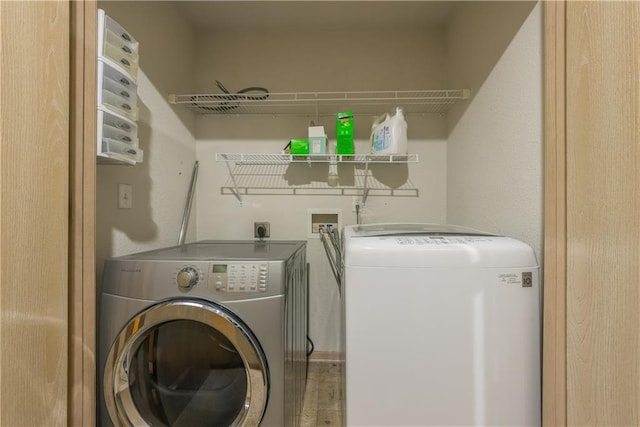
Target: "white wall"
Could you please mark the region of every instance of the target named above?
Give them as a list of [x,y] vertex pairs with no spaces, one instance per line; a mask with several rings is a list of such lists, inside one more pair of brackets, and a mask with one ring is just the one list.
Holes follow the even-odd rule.
[[[103,261],[107,257],[127,254],[176,244],[195,157],[195,139],[191,130],[194,126],[194,117],[184,112],[176,113],[166,100],[167,92],[191,91],[194,50],[194,35],[185,21],[181,20],[172,3],[128,2],[102,2],[98,5],[129,31],[140,43],[140,70],[138,78],[139,135],[140,145],[144,152],[144,162],[136,167],[125,166],[99,165],[97,169],[97,229],[96,242],[98,283],[101,284]],[[133,190],[133,209],[117,209],[117,189],[118,183],[132,184]],[[192,240],[195,236],[195,219],[191,221],[188,237]],[[157,31],[169,27],[171,31]]]
[[[542,6],[538,3],[530,13],[526,3],[510,5],[511,9],[498,4],[488,7],[468,7],[458,12],[449,29],[450,67],[454,81],[477,86],[472,100],[455,123],[448,137],[447,188],[447,218],[450,223],[463,225],[520,239],[533,247],[541,263],[543,230],[543,190],[542,53]],[[474,67],[475,62],[484,60],[477,50],[491,50],[491,40],[482,37],[497,30],[503,21],[518,22],[509,16],[522,16],[524,11],[529,14],[493,67],[480,66]],[[478,71],[485,69],[488,75],[478,79]],[[503,39],[492,42],[502,44]]]

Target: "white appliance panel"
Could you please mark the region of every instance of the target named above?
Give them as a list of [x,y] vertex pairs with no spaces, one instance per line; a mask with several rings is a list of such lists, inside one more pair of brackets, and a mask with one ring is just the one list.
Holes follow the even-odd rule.
[[386,237],[355,237],[345,228],[345,342],[346,422],[348,426],[487,425],[540,425],[540,299],[539,268],[529,246],[515,240],[497,236],[484,236],[491,241],[442,244],[433,249],[418,245],[400,245]]

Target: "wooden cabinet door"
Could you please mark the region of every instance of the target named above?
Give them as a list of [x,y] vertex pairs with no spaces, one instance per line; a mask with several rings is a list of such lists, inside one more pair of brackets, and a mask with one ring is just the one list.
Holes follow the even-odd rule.
[[556,23],[556,43],[547,47],[547,59],[556,59],[556,66],[547,65],[547,77],[557,81],[547,86],[546,214],[545,283],[545,307],[543,408],[545,425],[640,425],[640,170],[640,2],[580,2],[547,5],[548,10],[560,8]]
[[68,252],[69,216],[69,2],[0,1],[0,187],[0,426],[67,426],[68,357]]
[[0,184],[1,188],[0,209],[0,425],[89,426],[95,424],[95,250],[94,244],[95,212],[95,35],[96,1],[76,2],[0,2]]

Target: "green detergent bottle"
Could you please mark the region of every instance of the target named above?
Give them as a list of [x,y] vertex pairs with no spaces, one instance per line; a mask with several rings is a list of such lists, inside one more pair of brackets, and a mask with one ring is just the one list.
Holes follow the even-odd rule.
[[352,111],[343,112],[337,113],[336,118],[336,154],[341,155],[350,155],[354,154],[354,120]]

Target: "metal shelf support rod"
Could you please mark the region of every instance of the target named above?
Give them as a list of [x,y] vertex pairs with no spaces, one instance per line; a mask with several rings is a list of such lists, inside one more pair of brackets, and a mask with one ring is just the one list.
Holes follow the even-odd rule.
[[237,183],[235,177],[235,176],[228,160],[226,160],[225,163],[227,167],[228,171],[234,187],[235,188],[231,189],[232,192],[238,200],[241,206],[242,206],[243,202],[242,197],[240,194]]
[[369,174],[369,162],[365,162],[365,171],[363,189],[362,206],[366,206],[366,201],[369,193],[368,182],[367,182]]

